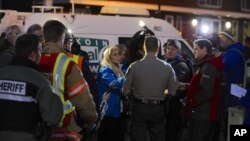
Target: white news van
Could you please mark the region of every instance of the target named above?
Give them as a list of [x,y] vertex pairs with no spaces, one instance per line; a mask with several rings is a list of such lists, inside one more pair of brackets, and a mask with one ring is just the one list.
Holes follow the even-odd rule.
[[[42,25],[47,21],[51,19],[59,20],[61,22],[69,29],[70,29],[75,37],[80,41],[81,45],[81,49],[87,52],[89,56],[91,70],[95,73],[98,69],[98,64],[100,60],[101,55],[104,48],[109,45],[122,44],[126,44],[130,41],[134,34],[143,28],[139,25],[144,23],[150,30],[154,32],[155,36],[159,38],[162,46],[169,39],[175,39],[179,40],[182,44],[182,51],[189,56],[189,59],[193,60],[194,58],[192,53],[192,49],[185,40],[181,37],[179,33],[172,25],[165,21],[160,19],[145,17],[126,16],[102,15],[93,15],[75,14],[71,14],[59,13],[55,12],[55,11],[59,9],[54,9],[54,12],[50,13],[43,12],[45,7],[41,6],[37,6],[40,12],[27,13],[8,10],[4,11],[0,11],[2,13],[2,17],[0,27],[0,31],[9,25],[17,24],[23,27],[25,32],[29,26],[36,23]],[[56,8],[58,7],[51,7]]]

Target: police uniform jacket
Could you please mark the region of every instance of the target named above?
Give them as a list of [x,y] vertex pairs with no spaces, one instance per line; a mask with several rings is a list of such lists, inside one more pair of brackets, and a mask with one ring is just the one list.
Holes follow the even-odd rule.
[[129,91],[133,89],[133,93],[135,98],[139,99],[154,100],[164,100],[165,96],[164,97],[164,92],[167,88],[170,91],[175,91],[176,87],[176,79],[174,71],[170,65],[164,61],[161,60],[156,57],[153,53],[149,53],[142,59],[130,65],[128,70],[125,76],[125,79],[123,87],[123,91],[125,95],[128,94]]
[[[7,66],[1,69],[0,70],[0,131],[11,131],[10,134],[13,135],[13,131],[20,132],[25,132],[34,133],[34,129],[38,122],[42,121],[46,122],[50,126],[56,126],[62,118],[63,111],[63,107],[59,97],[54,93],[50,84],[42,74],[37,71],[37,65],[29,59],[21,57],[15,56],[10,66]],[[21,137],[16,140],[22,140]]]

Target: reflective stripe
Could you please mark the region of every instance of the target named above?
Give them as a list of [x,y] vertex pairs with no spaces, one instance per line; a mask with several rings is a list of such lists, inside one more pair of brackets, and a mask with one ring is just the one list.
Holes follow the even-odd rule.
[[67,92],[68,93],[69,93],[81,85],[86,81],[82,80],[70,88]]
[[52,133],[51,138],[65,138],[69,140],[70,140],[70,138],[74,139],[74,141],[80,141],[80,138],[75,135],[71,134],[53,134]]
[[77,64],[78,62],[79,56],[77,55],[73,55],[72,58]]
[[17,95],[7,94],[0,93],[0,99],[9,100],[17,101],[24,102],[33,102],[37,103],[37,100],[30,96],[21,96]]
[[73,86],[75,87],[68,92],[68,93],[70,97],[74,95],[87,88],[88,88],[88,83],[85,81],[81,81],[80,85],[79,82],[76,86],[78,87]]
[[65,140],[74,141],[80,141],[81,137],[82,136],[77,133],[73,131],[61,130],[62,131],[58,130],[60,131],[52,131],[51,137],[53,141],[53,139],[56,140],[56,138],[60,139],[60,138]]
[[64,107],[64,113],[65,115],[71,113],[73,111],[70,109],[74,109],[74,107],[71,102],[67,102],[65,103],[63,109]]
[[55,89],[56,92],[60,97],[64,107],[64,113],[62,119],[59,124],[60,127],[62,127],[65,116],[66,115],[74,111],[75,108],[69,100],[65,101],[64,96],[65,91],[64,80],[67,79],[66,76],[66,71],[71,60],[69,57],[62,53],[59,53],[59,55],[57,57],[55,65],[53,71],[53,84],[52,84]]
[[57,94],[60,94],[60,90],[64,91],[64,87],[65,86],[61,87],[62,82],[64,82],[64,78],[63,77],[65,74],[62,72],[63,70],[64,65],[68,65],[69,61],[67,58],[67,56],[63,55],[65,54],[60,53],[57,58],[54,68],[53,73],[53,84],[52,84],[54,87]]

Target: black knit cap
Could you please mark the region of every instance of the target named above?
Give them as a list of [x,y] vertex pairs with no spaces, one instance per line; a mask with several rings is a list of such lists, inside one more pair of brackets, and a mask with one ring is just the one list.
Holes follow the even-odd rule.
[[165,49],[167,46],[171,46],[175,47],[178,51],[181,51],[181,43],[177,40],[173,39],[170,39],[163,45]]
[[235,42],[234,36],[233,33],[227,30],[225,31],[219,32],[219,38],[221,35],[226,37],[232,41]]

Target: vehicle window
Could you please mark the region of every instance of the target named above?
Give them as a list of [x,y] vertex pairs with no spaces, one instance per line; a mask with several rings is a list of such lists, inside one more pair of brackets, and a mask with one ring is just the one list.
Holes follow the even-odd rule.
[[0,21],[5,15],[5,13],[0,12]]
[[221,8],[222,6],[222,0],[198,0],[198,5],[201,6],[206,7],[217,8]]
[[131,37],[119,37],[118,39],[118,43],[121,44],[123,44],[127,46],[128,47],[130,45],[131,41]]
[[182,52],[183,57],[188,58],[194,65],[195,60],[194,57],[193,52],[185,43],[185,42],[179,40],[182,46],[181,50]]
[[248,11],[249,13],[250,9],[250,1],[248,0],[241,0],[241,10],[244,11]]

